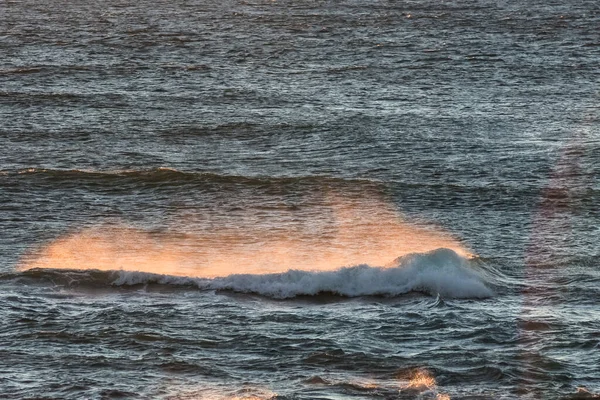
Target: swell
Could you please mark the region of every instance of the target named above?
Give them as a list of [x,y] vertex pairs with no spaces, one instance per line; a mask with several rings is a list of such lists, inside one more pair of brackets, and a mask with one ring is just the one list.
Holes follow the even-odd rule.
[[[62,169],[30,167],[32,168],[0,169],[0,176],[16,180],[38,180],[51,183],[76,182],[95,185],[122,183],[159,184],[171,185],[180,184],[211,183],[238,184],[246,186],[295,185],[307,186],[316,185],[328,185],[334,187],[341,187],[359,184],[364,189],[370,187],[380,190],[384,181],[378,179],[358,177],[336,177],[325,175],[296,175],[292,176],[240,175],[227,174],[211,171],[180,170],[175,168],[161,167],[138,169],[113,169],[105,170],[83,169]],[[512,199],[518,200],[522,203],[524,199],[533,201],[539,198],[542,188],[539,182],[522,183],[518,185],[510,181],[503,183],[499,182],[491,185],[474,182],[464,183],[414,182],[410,179],[406,180],[391,179],[384,182],[394,187],[412,190],[420,189],[429,190],[444,196],[462,196],[470,194],[494,198],[500,193],[505,201]],[[577,203],[585,206],[597,200],[600,195],[600,189],[589,186],[584,188],[570,189],[566,187],[551,188],[558,194],[544,193],[544,201],[556,205]],[[568,191],[568,197],[560,196],[561,191]]]

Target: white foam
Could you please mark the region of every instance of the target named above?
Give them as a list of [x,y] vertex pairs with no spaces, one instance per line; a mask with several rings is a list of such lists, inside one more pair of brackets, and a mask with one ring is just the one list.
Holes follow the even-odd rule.
[[352,297],[374,295],[395,296],[415,291],[452,298],[483,298],[493,296],[494,292],[487,286],[484,277],[469,265],[469,261],[448,249],[439,249],[431,252],[420,254],[412,254],[398,258],[389,267],[374,267],[363,265],[342,268],[334,271],[316,271],[292,270],[282,273],[256,275],[252,274],[238,274],[212,279],[169,276],[136,272],[120,271],[113,285],[129,285],[145,283],[184,285],[193,285],[202,289],[215,290],[228,290],[247,293],[255,293],[275,298],[290,298],[301,295],[314,295],[326,292]]

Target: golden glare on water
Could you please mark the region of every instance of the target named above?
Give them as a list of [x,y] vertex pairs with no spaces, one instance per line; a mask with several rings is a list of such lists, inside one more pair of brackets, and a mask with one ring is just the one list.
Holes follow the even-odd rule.
[[190,390],[182,391],[176,394],[172,394],[167,397],[168,400],[269,400],[277,397],[278,394],[265,387],[244,385],[242,388],[229,390],[222,390],[210,388],[203,388],[195,390]]
[[418,370],[411,378],[409,383],[404,387],[408,389],[413,389],[421,391],[426,390],[430,390],[434,388],[437,384],[435,379],[429,372],[422,370]]
[[41,248],[32,251],[21,260],[19,270],[38,268],[71,269],[126,270],[172,275],[210,278],[235,274],[259,274],[285,272],[290,269],[317,271],[334,270],[344,266],[363,264],[374,266],[384,266],[400,256],[410,253],[420,253],[446,247],[464,256],[471,255],[458,241],[442,230],[412,225],[404,221],[391,206],[379,198],[351,199],[329,195],[326,204],[327,218],[316,211],[303,213],[301,225],[254,224],[241,218],[237,227],[225,226],[220,228],[179,231],[149,232],[120,224],[102,224],[65,235]]
[[437,390],[437,382],[434,377],[428,370],[418,369],[412,373],[407,384],[401,386],[403,392],[404,391],[423,393],[427,393],[437,400],[450,400],[450,396],[445,393],[439,393]]

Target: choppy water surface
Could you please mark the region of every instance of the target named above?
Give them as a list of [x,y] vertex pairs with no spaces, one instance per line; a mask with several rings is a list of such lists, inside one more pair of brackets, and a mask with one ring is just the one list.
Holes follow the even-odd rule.
[[598,120],[600,45],[600,8],[596,1],[409,1],[405,2],[309,1],[26,1],[0,1],[0,398],[325,399],[514,399],[597,398],[600,391],[600,223],[600,127]]

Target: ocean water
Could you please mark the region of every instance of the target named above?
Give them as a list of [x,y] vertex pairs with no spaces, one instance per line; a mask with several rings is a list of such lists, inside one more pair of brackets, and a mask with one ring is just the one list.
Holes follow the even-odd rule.
[[118,0],[0,0],[0,399],[579,399],[600,397],[600,28],[600,3],[589,0],[545,1],[434,0],[412,1],[206,0],[140,1]]

